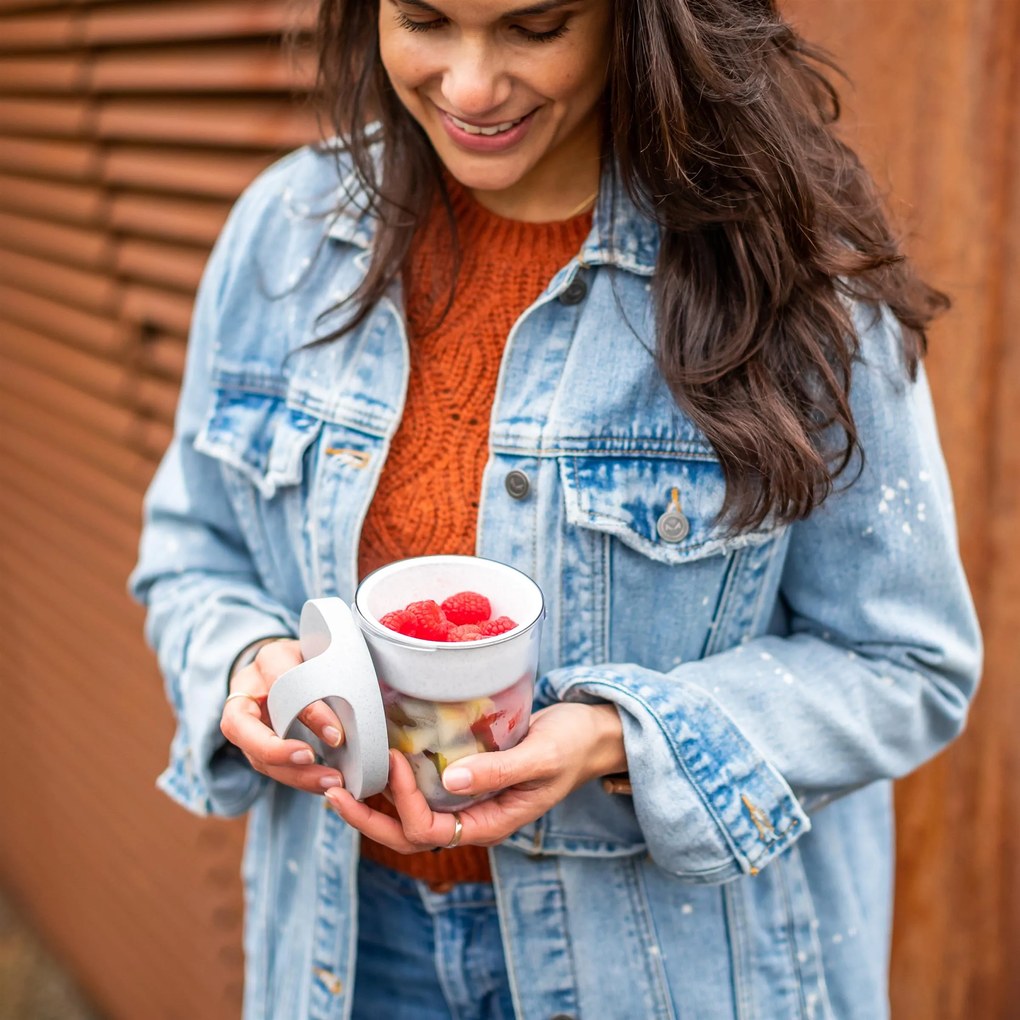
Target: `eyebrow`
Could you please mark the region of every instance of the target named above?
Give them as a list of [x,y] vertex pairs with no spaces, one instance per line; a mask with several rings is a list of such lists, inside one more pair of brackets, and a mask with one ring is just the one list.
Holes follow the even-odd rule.
[[[557,9],[575,4],[579,0],[539,0],[539,2],[505,12],[501,17],[502,19],[534,16],[548,13]],[[404,4],[432,14],[442,15],[442,12],[423,0],[399,0]]]

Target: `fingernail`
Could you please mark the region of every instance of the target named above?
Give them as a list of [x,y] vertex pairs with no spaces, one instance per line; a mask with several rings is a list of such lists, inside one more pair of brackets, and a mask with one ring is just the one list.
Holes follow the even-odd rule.
[[324,789],[328,789],[342,786],[342,778],[338,775],[326,775],[321,778],[320,785]]
[[342,734],[335,726],[325,726],[322,731],[323,738],[331,747],[339,747],[342,741]]
[[290,759],[293,764],[303,765],[312,764],[315,759],[314,755],[309,749],[304,749],[293,752]]
[[472,784],[472,775],[468,769],[457,767],[450,767],[445,770],[443,774],[443,785],[451,792],[466,790]]

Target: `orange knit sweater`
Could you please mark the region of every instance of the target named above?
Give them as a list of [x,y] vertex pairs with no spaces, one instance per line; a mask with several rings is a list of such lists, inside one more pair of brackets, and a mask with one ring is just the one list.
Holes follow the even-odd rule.
[[[446,307],[453,262],[445,211],[438,203],[415,240],[405,277],[406,307],[410,348],[410,377],[405,407],[362,530],[359,551],[360,576],[399,558],[439,554],[474,554],[482,475],[488,455],[488,427],[504,345],[515,320],[541,294],[551,277],[578,252],[591,226],[590,211],[565,221],[539,224],[508,220],[488,211],[452,180],[448,180],[458,227],[461,262],[453,303]],[[490,876],[486,849],[473,846],[404,856],[366,838],[362,844],[362,856],[441,887],[454,881],[487,881]],[[381,796],[369,800],[372,806],[395,817],[395,809]]]

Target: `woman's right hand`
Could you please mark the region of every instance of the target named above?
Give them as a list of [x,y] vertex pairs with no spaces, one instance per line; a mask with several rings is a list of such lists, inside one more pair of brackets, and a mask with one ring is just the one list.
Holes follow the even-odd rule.
[[[270,687],[285,672],[303,661],[298,640],[277,639],[261,647],[252,663],[236,671],[230,680],[230,693],[250,696],[229,699],[223,707],[220,728],[225,738],[238,747],[255,770],[278,782],[308,792],[321,794],[327,789],[344,785],[340,773],[331,767],[315,764],[315,752],[307,742],[296,739],[282,739],[271,729],[266,703]],[[300,721],[328,745],[338,748],[344,740],[343,728],[335,713],[322,701],[309,705],[299,716]]]

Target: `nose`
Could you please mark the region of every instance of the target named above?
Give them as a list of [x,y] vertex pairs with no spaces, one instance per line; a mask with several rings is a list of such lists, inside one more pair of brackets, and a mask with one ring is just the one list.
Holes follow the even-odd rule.
[[467,117],[480,117],[498,110],[510,96],[511,84],[495,53],[482,43],[465,42],[450,57],[442,78],[441,90],[450,112]]

